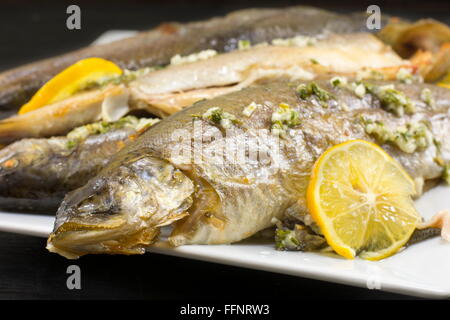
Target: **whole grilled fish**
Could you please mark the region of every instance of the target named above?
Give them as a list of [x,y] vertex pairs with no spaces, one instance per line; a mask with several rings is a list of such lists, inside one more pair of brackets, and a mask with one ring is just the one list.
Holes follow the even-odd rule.
[[[114,156],[109,165],[84,186],[68,194],[58,210],[54,230],[48,240],[47,248],[68,258],[74,258],[90,253],[131,254],[143,253],[146,247],[157,241],[160,227],[172,225],[173,229],[168,241],[175,246],[187,244],[220,244],[240,241],[274,224],[274,218],[283,219],[288,208],[295,207],[306,213],[305,194],[311,169],[316,159],[330,146],[352,139],[364,139],[377,142],[403,165],[417,183],[417,193],[421,192],[423,181],[440,178],[444,173],[450,160],[450,90],[429,85],[392,82],[367,82],[364,92],[358,84],[339,79],[304,83],[268,82],[198,103],[158,123]],[[387,131],[411,139],[400,142],[375,128],[377,124]]]
[[0,208],[7,209],[42,212],[56,211],[66,193],[83,185],[106,165],[112,155],[122,148],[145,128],[156,122],[156,119],[139,119],[129,116],[115,123],[96,123],[75,129],[66,136],[47,139],[24,139],[14,143],[0,150]]
[[16,107],[26,102],[36,90],[57,73],[79,60],[89,57],[101,57],[112,61],[124,68],[133,70],[148,66],[167,65],[170,61],[171,57],[177,54],[186,55],[206,49],[213,49],[219,52],[227,52],[236,49],[239,40],[250,40],[253,44],[279,38],[292,37],[296,35],[316,35],[323,32],[347,33],[361,31],[366,31],[365,16],[341,15],[310,7],[299,6],[282,9],[251,9],[236,11],[225,16],[202,21],[183,24],[177,23],[169,23],[163,24],[152,30],[140,33],[133,37],[102,45],[91,46],[59,56],[39,61],[0,73],[0,108],[2,117],[15,113]]
[[[330,34],[317,39],[302,37],[281,40],[272,44],[256,45],[250,48],[217,55],[207,59],[183,64],[171,65],[165,68],[142,74],[132,81],[119,84],[111,84],[101,88],[81,93],[22,115],[11,117],[0,121],[0,142],[7,143],[23,138],[62,135],[74,127],[99,120],[103,116],[105,101],[112,111],[117,107],[124,113],[131,109],[143,109],[153,114],[164,116],[172,114],[193,103],[202,99],[210,99],[216,96],[239,90],[261,79],[287,77],[294,79],[309,80],[334,74],[355,75],[359,72],[372,70],[389,78],[395,78],[397,71],[403,68],[414,68],[411,63],[398,57],[391,49],[374,36],[366,33],[344,35]],[[285,45],[289,40],[300,44]]]

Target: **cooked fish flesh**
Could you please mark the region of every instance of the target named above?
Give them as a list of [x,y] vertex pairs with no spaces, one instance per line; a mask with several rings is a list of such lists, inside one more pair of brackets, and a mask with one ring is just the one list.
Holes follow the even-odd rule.
[[239,40],[250,40],[253,44],[279,38],[286,38],[298,35],[316,35],[323,32],[347,33],[367,31],[365,27],[365,17],[361,15],[342,15],[311,7],[298,6],[284,9],[249,9],[232,12],[224,17],[220,17],[207,20],[183,24],[177,23],[165,23],[149,31],[142,32],[133,37],[107,44],[88,47],[55,57],[39,61],[6,71],[0,74],[0,109],[2,118],[15,112],[17,107],[27,101],[36,90],[57,73],[79,60],[89,57],[99,57],[111,60],[123,68],[135,70],[143,67],[169,64],[170,58],[178,54],[185,55],[207,49],[213,49],[219,52],[228,52],[237,48]]
[[95,123],[75,129],[66,136],[47,139],[24,139],[14,143],[0,150],[0,208],[7,209],[31,211],[35,212],[39,211],[43,212],[56,211],[66,193],[83,185],[107,164],[111,156],[133,139],[145,128],[158,121],[157,119],[139,119],[129,116],[114,123]]
[[49,236],[47,248],[68,258],[75,258],[88,253],[133,254],[143,253],[146,247],[157,241],[160,228],[166,226],[174,227],[167,241],[172,245],[232,243],[249,237],[281,220],[288,211],[300,217],[307,217],[305,194],[311,169],[316,159],[330,146],[352,139],[363,139],[376,142],[401,163],[417,184],[417,195],[421,193],[425,181],[447,176],[450,160],[450,142],[448,135],[450,128],[450,90],[432,85],[369,81],[358,83],[341,78],[313,82],[271,81],[212,99],[199,102],[161,121],[115,155],[108,165],[84,186],[68,194],[58,210],[53,233]]
[[208,99],[244,88],[261,79],[287,77],[293,80],[300,79],[309,80],[334,74],[355,75],[362,71],[372,71],[388,78],[395,78],[398,70],[414,68],[409,61],[403,60],[374,36],[366,33],[338,35],[333,34],[316,39],[311,43],[306,42],[301,45],[287,45],[277,42],[273,45],[256,45],[248,49],[217,55],[208,59],[185,64],[173,65],[166,68],[147,73],[130,82],[117,85],[112,84],[100,89],[79,94],[64,100],[24,114],[8,118],[0,121],[0,142],[6,143],[23,138],[62,135],[74,127],[99,120],[104,112],[105,101],[113,110],[115,105],[125,113],[124,104],[130,109],[143,109],[160,116],[172,114],[201,99]]
[[[90,123],[101,120],[102,110],[105,101],[115,100],[122,101],[128,98],[128,94],[122,86],[114,86],[105,88],[97,91],[89,92],[74,96],[67,101],[65,100],[25,114],[20,116],[14,116],[0,121],[0,129],[6,137],[0,139],[3,143],[7,143],[24,138],[34,138],[58,136],[65,134],[74,128]],[[121,107],[122,103],[117,105]]]

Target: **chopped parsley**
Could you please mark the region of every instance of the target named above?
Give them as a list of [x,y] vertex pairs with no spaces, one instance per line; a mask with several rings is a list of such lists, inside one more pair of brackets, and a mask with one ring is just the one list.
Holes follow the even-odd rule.
[[433,137],[431,132],[427,126],[423,122],[408,123],[404,126],[399,127],[394,130],[388,128],[380,121],[371,121],[373,120],[363,118],[364,127],[365,131],[376,139],[380,143],[391,143],[395,145],[404,152],[408,153],[412,153],[419,149],[423,149],[426,148],[433,143]]
[[202,116],[203,120],[208,120],[216,124],[220,124],[223,128],[227,129],[231,128],[232,125],[238,123],[237,119],[234,115],[224,111],[219,107],[212,107],[207,110]]
[[291,108],[288,104],[284,103],[280,103],[278,108],[272,113],[271,122],[272,122],[271,131],[273,135],[284,137],[287,129],[295,126],[300,124],[299,113],[295,110]]
[[242,112],[244,116],[249,117],[253,114],[253,113],[260,105],[255,103],[254,100],[253,102],[249,104],[246,108],[244,108],[243,112]]
[[337,76],[330,79],[330,84],[334,87],[344,87],[346,86],[348,82],[346,77],[341,77]]
[[277,228],[275,236],[275,245],[277,250],[296,250],[297,248],[300,244],[296,237],[296,235],[295,230],[283,229],[279,229]]
[[185,56],[181,56],[178,54],[172,57],[170,63],[172,65],[178,65],[195,62],[203,60],[206,60],[217,55],[218,54],[216,50],[208,49],[209,50],[205,50]]
[[273,39],[272,41],[272,45],[277,46],[290,46],[301,47],[312,46],[317,42],[317,38],[310,37],[306,36],[295,36],[297,37],[282,39]]
[[307,84],[300,84],[297,88],[296,90],[300,98],[305,100],[313,96],[315,96],[321,104],[321,105],[325,107],[329,105],[327,103],[330,99],[334,98],[333,97],[330,93],[325,90],[321,88],[314,82],[311,82]]
[[295,224],[292,229],[289,227],[278,226],[275,233],[275,245],[277,250],[304,251],[316,251],[324,249],[328,246],[326,241],[324,237],[319,234],[314,230],[310,227],[299,224]]
[[72,149],[85,140],[90,136],[94,135],[103,134],[113,130],[125,128],[132,128],[138,131],[146,127],[154,124],[159,121],[159,119],[143,118],[139,118],[132,116],[127,116],[122,118],[115,122],[109,122],[101,121],[93,123],[78,127],[74,129],[67,134],[67,143],[66,145],[68,149]]
[[121,75],[110,77],[101,78],[94,81],[88,81],[81,87],[76,91],[76,93],[93,89],[101,88],[107,86],[105,85],[113,84],[117,85],[123,83],[128,83],[140,77],[148,74],[156,70],[156,68],[145,67],[147,68],[143,68],[136,70],[131,70],[125,69]]
[[377,70],[371,69],[364,69],[359,71],[358,71],[356,75],[356,79],[357,81],[366,80],[384,80],[385,77],[384,74]]
[[377,86],[370,84],[365,84],[367,91],[377,97],[380,101],[383,108],[388,111],[393,113],[398,116],[402,117],[405,113],[409,114],[413,114],[415,111],[415,105],[405,94],[405,93],[395,89],[394,85]]
[[238,43],[238,50],[243,50],[251,48],[251,42],[248,40],[239,40]]
[[396,75],[396,79],[401,82],[406,84],[410,84],[413,83],[414,79],[414,77],[411,70],[409,69],[404,68],[400,68]]
[[432,92],[429,88],[423,88],[420,95],[421,100],[427,104],[429,106],[433,108],[435,105],[435,101]]

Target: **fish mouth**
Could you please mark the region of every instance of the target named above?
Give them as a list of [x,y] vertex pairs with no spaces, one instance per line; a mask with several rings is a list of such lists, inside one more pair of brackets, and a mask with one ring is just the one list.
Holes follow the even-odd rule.
[[48,239],[46,248],[51,252],[59,254],[69,259],[75,259],[87,253],[93,253],[124,254],[128,255],[133,254],[141,254],[145,252],[145,247],[153,243],[159,234],[159,228],[143,228],[136,230],[126,223],[126,219],[122,216],[118,216],[108,220],[108,222],[100,225],[90,225],[71,222],[62,225],[52,233]]

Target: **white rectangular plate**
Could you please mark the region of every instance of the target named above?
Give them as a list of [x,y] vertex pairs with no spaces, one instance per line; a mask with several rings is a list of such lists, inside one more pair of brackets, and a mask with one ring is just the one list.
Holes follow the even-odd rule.
[[[439,238],[434,238],[412,246],[397,254],[381,261],[373,262],[359,259],[351,260],[346,260],[335,255],[326,255],[315,253],[291,252],[281,252],[274,249],[273,243],[244,242],[229,245],[212,245],[204,246],[194,245],[175,248],[149,248],[148,251],[158,253],[267,271],[369,288],[423,297],[438,298],[450,298],[450,244]],[[50,216],[27,214],[4,213],[0,212],[0,231],[4,231],[42,237],[46,237],[52,230],[54,218]],[[422,196],[416,203],[418,211],[427,219],[440,210],[450,209],[450,187],[440,186]],[[133,34],[125,31],[108,32],[97,40],[96,43],[103,43]]]
[[[434,238],[414,245],[389,258],[375,262],[358,259],[352,260],[346,260],[334,255],[326,255],[315,253],[291,252],[281,252],[274,249],[273,243],[266,243],[255,240],[228,245],[197,245],[183,246],[176,248],[149,248],[148,251],[158,253],[224,264],[256,269],[333,282],[423,297],[444,298],[450,298],[450,243],[446,242],[440,238]],[[45,237],[51,232],[54,220],[52,216],[30,214],[0,213],[0,230],[17,233]],[[416,203],[417,208],[422,215],[428,219],[436,212],[450,207],[450,187],[440,186],[422,196]]]

